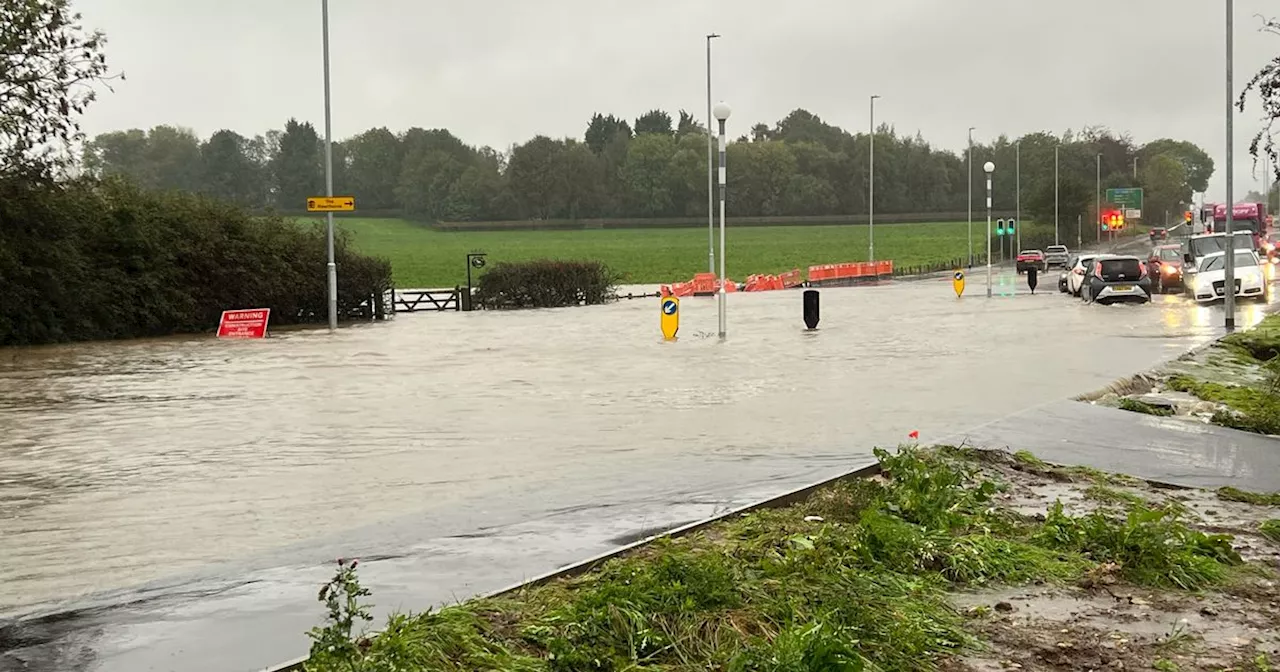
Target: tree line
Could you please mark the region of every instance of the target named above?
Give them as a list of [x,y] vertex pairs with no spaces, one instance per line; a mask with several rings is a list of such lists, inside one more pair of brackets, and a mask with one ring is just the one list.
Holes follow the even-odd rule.
[[[361,211],[436,221],[705,217],[707,213],[707,129],[686,112],[651,110],[630,121],[613,114],[594,114],[580,139],[538,136],[503,151],[469,145],[445,129],[412,128],[398,134],[382,126],[332,144],[335,193],[354,196]],[[971,188],[976,211],[985,200],[984,162],[995,162],[993,196],[997,209],[1014,209],[1019,185],[1023,215],[1050,222],[1054,214],[1054,149],[1059,149],[1059,212],[1063,222],[1092,217],[1096,171],[1100,164],[1102,188],[1143,186],[1148,216],[1175,215],[1206,187],[1215,163],[1202,149],[1190,142],[1166,138],[1141,144],[1101,126],[1057,134],[1042,132],[973,145],[971,172],[965,154],[936,148],[919,134],[905,136],[886,123],[875,132],[875,205],[878,213],[957,213],[967,209]],[[312,123],[290,119],[282,127],[250,138],[223,128],[204,140],[188,129],[169,126],[104,133],[85,143],[82,166],[94,176],[123,175],[147,187],[198,192],[255,209],[303,210],[307,197],[324,194],[324,145]],[[871,135],[843,129],[799,108],[772,125],[759,123],[727,147],[729,194],[732,212],[745,216],[814,216],[859,215],[867,212]]]

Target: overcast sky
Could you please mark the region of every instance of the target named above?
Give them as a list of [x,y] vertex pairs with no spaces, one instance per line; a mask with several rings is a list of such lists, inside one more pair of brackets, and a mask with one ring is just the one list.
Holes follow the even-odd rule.
[[[705,37],[710,31],[724,35],[714,43],[714,97],[731,103],[730,135],[735,137],[757,122],[773,123],[798,106],[851,130],[868,126],[868,95],[879,94],[877,118],[947,149],[963,150],[968,126],[979,139],[1100,124],[1129,133],[1140,142],[1164,136],[1194,141],[1218,162],[1209,200],[1221,199],[1225,185],[1225,0],[720,0],[446,0],[330,0],[334,137],[339,140],[371,127],[445,127],[469,143],[503,148],[537,134],[580,137],[593,111],[610,112],[632,119],[653,107],[705,116]],[[169,123],[189,127],[204,137],[223,127],[251,136],[279,126],[290,116],[313,121],[323,133],[320,0],[72,0],[89,26],[107,32],[109,63],[128,76],[90,108],[84,123],[88,133]],[[1280,37],[1259,33],[1259,14],[1280,15],[1280,3],[1264,0],[1236,0],[1235,62],[1236,90],[1271,57],[1280,54]],[[1260,184],[1245,150],[1259,126],[1256,103],[1236,120],[1236,198]]]

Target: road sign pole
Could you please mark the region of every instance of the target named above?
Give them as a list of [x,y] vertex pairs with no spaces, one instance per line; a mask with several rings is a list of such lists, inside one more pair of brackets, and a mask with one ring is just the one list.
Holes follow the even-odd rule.
[[992,174],[995,167],[993,162],[988,161],[984,165],[984,169],[987,177],[986,181],[987,193],[986,203],[987,209],[987,256],[986,260],[987,282],[987,297],[989,300],[992,296],[993,272],[992,268],[991,231],[992,183]]
[[[1016,163],[1015,168],[1015,222],[1021,222],[1020,207],[1020,140],[1015,145],[1015,159]],[[1014,240],[1011,240],[1011,257],[1014,252],[1014,248],[1021,249],[1020,236],[1020,226],[1015,232],[1017,244],[1013,244]]]
[[[328,0],[321,0],[322,18],[322,39],[324,90],[325,146],[325,165],[326,197],[333,198],[331,110],[329,24]],[[327,227],[327,242],[328,318],[330,331],[337,330],[337,276],[334,243],[334,222],[332,210],[326,213]]]
[[1234,198],[1233,194],[1234,180],[1233,162],[1234,158],[1233,145],[1233,122],[1235,94],[1233,90],[1233,0],[1226,0],[1226,154],[1226,180],[1225,227],[1227,251],[1224,261],[1224,328],[1229,333],[1235,329],[1235,250],[1233,224]]

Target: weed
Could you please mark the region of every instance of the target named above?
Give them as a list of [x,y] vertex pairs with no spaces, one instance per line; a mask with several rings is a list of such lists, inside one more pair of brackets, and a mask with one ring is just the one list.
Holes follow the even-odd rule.
[[1156,416],[1170,416],[1174,415],[1173,409],[1161,406],[1156,406],[1133,398],[1125,397],[1120,400],[1119,405],[1119,409],[1127,411]]
[[1049,468],[1048,464],[1028,451],[1016,451],[1013,456],[1016,462],[1023,465],[1028,466],[1045,469]]
[[1131,509],[1123,521],[1114,520],[1099,511],[1080,517],[1067,516],[1059,500],[1050,509],[1036,540],[1048,547],[1079,551],[1099,563],[1114,563],[1120,566],[1122,575],[1133,582],[1142,585],[1196,590],[1223,581],[1228,566],[1240,564],[1242,560],[1230,545],[1231,537],[1227,535],[1208,535],[1188,527],[1173,512],[1140,508]]
[[1243,490],[1229,486],[1217,489],[1216,493],[1219,499],[1256,505],[1265,506],[1280,506],[1280,492],[1272,493],[1260,493]]
[[1167,659],[1158,659],[1152,663],[1152,668],[1161,672],[1179,672],[1180,669],[1178,665],[1172,661]]
[[356,670],[360,668],[360,663],[368,646],[363,632],[355,633],[356,624],[366,623],[372,620],[369,610],[370,606],[362,601],[371,594],[369,590],[361,586],[356,570],[359,561],[339,559],[334,577],[320,589],[318,599],[326,605],[327,621],[323,627],[314,628],[308,633],[312,640],[310,659],[318,667],[322,669],[329,666]]
[[1280,519],[1269,519],[1260,524],[1259,531],[1262,536],[1274,542],[1280,543]]
[[1084,493],[1084,497],[1104,504],[1131,507],[1143,507],[1147,505],[1146,500],[1137,494],[1117,489],[1106,485],[1094,484],[1087,488]]

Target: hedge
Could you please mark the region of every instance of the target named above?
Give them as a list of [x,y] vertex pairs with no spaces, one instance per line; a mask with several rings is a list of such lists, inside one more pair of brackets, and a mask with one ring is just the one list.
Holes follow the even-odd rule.
[[[0,183],[0,346],[211,331],[225,308],[271,307],[273,325],[327,321],[326,243],[323,229],[273,216],[258,216],[240,208],[186,193],[145,191],[124,181],[81,179],[58,183],[6,177]],[[390,262],[353,253],[342,236],[334,248],[339,271],[339,313],[344,317],[391,286]]]
[[615,300],[618,277],[603,263],[596,261],[535,260],[524,262],[501,262],[488,269],[479,279],[475,299],[483,308],[542,308],[600,304]]

